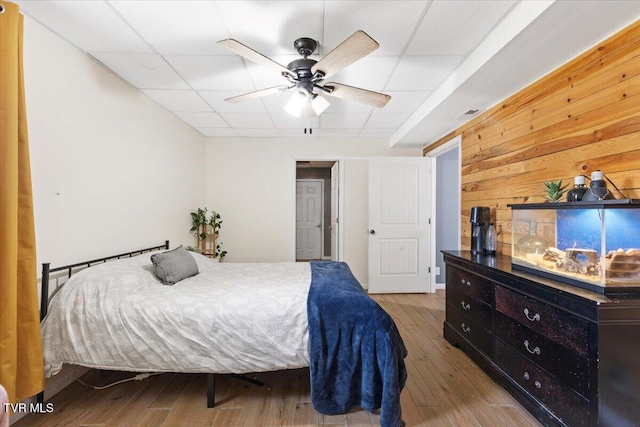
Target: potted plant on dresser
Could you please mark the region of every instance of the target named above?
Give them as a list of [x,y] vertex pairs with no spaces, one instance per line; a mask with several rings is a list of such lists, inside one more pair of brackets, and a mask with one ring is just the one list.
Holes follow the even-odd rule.
[[187,249],[198,252],[206,256],[213,258],[218,258],[221,262],[228,252],[221,249],[222,243],[217,241],[222,222],[220,214],[214,211],[210,211],[205,207],[203,208],[198,208],[197,211],[190,213],[192,222],[191,231],[196,239],[196,247],[188,247]]

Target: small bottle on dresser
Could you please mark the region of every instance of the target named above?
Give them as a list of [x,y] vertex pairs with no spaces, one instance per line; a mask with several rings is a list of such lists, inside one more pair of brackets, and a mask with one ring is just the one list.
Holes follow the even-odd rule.
[[497,234],[494,223],[490,223],[486,233],[485,246],[485,252],[491,255],[495,255],[497,247]]

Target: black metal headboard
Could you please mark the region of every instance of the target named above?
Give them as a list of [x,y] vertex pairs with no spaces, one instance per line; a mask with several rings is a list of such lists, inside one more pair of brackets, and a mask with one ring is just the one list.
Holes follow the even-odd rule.
[[49,289],[50,273],[67,270],[68,274],[67,277],[70,278],[74,271],[76,269],[80,267],[85,268],[89,267],[95,264],[133,256],[162,249],[169,249],[169,240],[166,240],[164,244],[156,246],[101,258],[53,268],[50,267],[50,263],[42,263],[42,270],[41,291],[40,322],[44,319],[48,311],[49,297]]

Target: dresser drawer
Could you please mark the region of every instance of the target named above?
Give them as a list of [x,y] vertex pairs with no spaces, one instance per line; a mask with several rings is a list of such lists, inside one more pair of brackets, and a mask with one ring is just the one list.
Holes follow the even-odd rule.
[[506,316],[496,312],[493,325],[494,335],[502,340],[525,357],[551,373],[584,396],[588,395],[589,364],[587,359],[552,341]]
[[588,426],[589,414],[589,406],[588,401],[581,397],[568,387],[560,382],[525,358],[524,358],[504,344],[499,340],[495,340],[495,350],[494,359],[504,372],[514,381],[550,409],[559,418],[569,426]]
[[446,267],[446,278],[447,288],[450,287],[460,292],[471,296],[488,304],[492,304],[493,296],[492,290],[493,286],[492,282],[467,271],[458,269],[449,265]]
[[448,287],[446,291],[446,299],[447,303],[461,311],[477,323],[491,331],[492,312],[493,310],[491,306],[481,301],[474,298],[467,294],[463,293],[456,289]]
[[588,355],[588,323],[574,315],[518,293],[501,286],[495,285],[495,308],[499,311],[556,342],[585,357]]
[[454,307],[447,303],[446,318],[447,323],[473,345],[481,351],[488,355],[491,355],[492,346],[491,333],[467,316]]

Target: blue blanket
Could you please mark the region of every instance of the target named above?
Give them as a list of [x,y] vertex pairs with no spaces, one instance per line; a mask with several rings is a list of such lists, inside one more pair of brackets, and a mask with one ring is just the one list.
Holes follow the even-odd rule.
[[401,417],[400,394],[407,377],[404,361],[407,351],[393,320],[364,290],[344,262],[311,261],[312,280],[307,303],[310,345],[310,370],[312,403],[317,411],[326,414],[344,413],[350,408],[357,405],[369,411],[380,409],[380,422],[382,427],[399,427],[404,425]]

